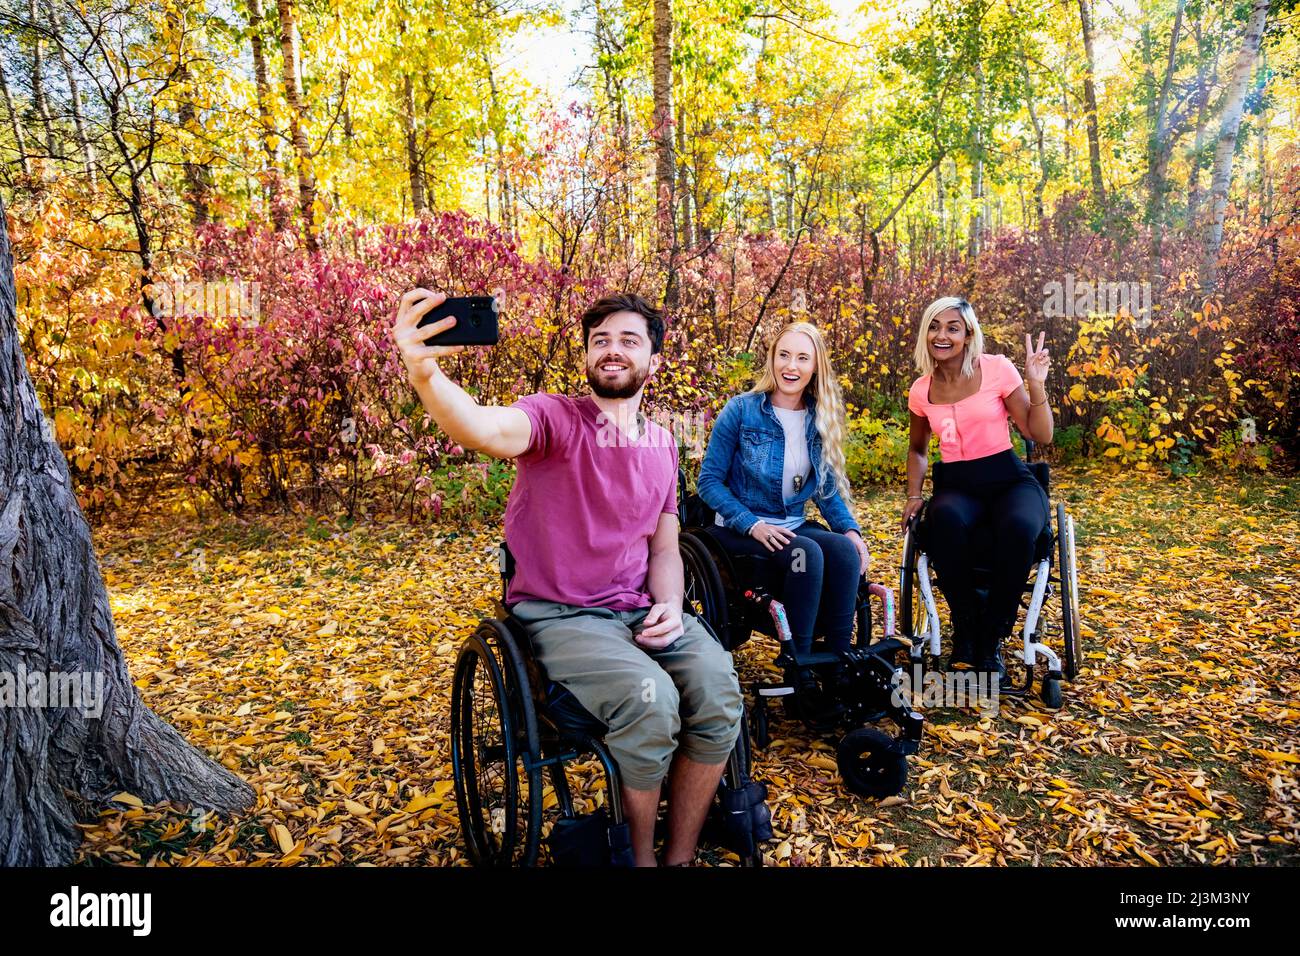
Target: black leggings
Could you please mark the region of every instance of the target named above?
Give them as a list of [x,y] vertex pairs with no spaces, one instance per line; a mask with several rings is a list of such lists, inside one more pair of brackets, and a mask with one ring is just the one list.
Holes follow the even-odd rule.
[[777,563],[783,576],[778,598],[783,603],[797,652],[808,654],[815,633],[823,634],[831,651],[849,650],[853,633],[858,583],[861,573],[861,561],[856,547],[847,535],[835,533],[815,522],[806,521],[795,529],[796,537],[775,553],[751,537],[724,526],[714,529],[719,541],[732,555],[758,555],[768,557]]
[[[978,605],[971,577],[971,568],[978,559],[993,571],[985,612],[999,639],[1009,635],[1017,617],[1020,600],[1033,560],[1036,541],[1050,518],[1047,495],[1022,460],[1011,449],[983,458],[935,465],[934,489],[925,520],[925,548],[933,563],[952,615],[974,616]],[[972,536],[972,529],[985,518],[982,535]]]

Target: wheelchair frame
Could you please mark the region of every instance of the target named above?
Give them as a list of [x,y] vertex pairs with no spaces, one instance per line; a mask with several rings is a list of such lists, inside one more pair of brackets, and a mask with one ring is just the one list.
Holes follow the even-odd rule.
[[[1048,531],[1051,538],[1047,553],[1036,561],[1024,588],[1030,599],[1020,601],[1026,612],[1021,630],[1021,649],[1012,651],[1026,667],[1023,683],[1001,693],[1023,697],[1032,690],[1036,662],[1041,656],[1048,666],[1040,690],[1040,698],[1047,707],[1057,709],[1062,703],[1060,680],[1075,681],[1080,663],[1078,585],[1074,522],[1061,501],[1049,508]],[[936,661],[941,655],[941,634],[930,561],[917,540],[917,529],[930,502],[927,498],[921,511],[909,520],[904,538],[899,588],[903,635],[911,641],[910,662],[924,669],[927,657]],[[1062,657],[1042,641],[1046,600],[1058,592],[1061,598]],[[1050,495],[1047,463],[1028,462],[1044,491]]]
[[[679,536],[685,580],[686,602],[698,607],[701,617],[721,636],[723,645],[731,652],[749,640],[756,631],[779,640],[777,662],[785,678],[779,683],[753,682],[750,686],[753,744],[762,749],[769,741],[769,702],[779,698],[785,711],[816,734],[847,730],[837,743],[837,764],[847,788],[860,795],[882,797],[901,792],[907,777],[907,757],[918,752],[925,718],[906,700],[898,702],[901,672],[894,659],[907,646],[893,636],[893,594],[885,587],[860,581],[857,597],[855,639],[848,653],[796,653],[786,626],[783,630],[784,608],[760,579],[764,557],[732,557],[711,532],[712,511],[695,495],[687,495],[684,475],[679,475],[679,495],[684,526]],[[883,637],[872,644],[871,594],[875,593],[885,605]],[[900,729],[896,738],[865,725],[889,718]]]
[[[560,814],[550,834],[552,860],[558,864],[630,866],[633,861],[629,826],[623,811],[619,767],[602,740],[606,728],[558,684],[547,679],[524,628],[505,605],[505,592],[514,562],[503,542],[500,549],[502,588],[495,617],[483,619],[474,633],[462,643],[453,674],[451,732],[454,787],[467,856],[473,865],[485,867],[533,866],[541,851],[545,790],[542,772],[548,774]],[[739,857],[742,866],[762,865],[761,842],[772,837],[765,785],[750,779],[751,762],[747,720],[742,712],[740,736],[730,756],[703,836],[715,836]],[[605,807],[587,815],[577,813],[565,768],[568,762],[596,757],[605,780]]]

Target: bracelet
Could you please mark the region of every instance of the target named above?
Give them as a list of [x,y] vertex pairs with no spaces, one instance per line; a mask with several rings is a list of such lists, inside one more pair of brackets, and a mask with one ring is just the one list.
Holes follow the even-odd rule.
[[907,500],[924,500],[924,496],[907,496]]
[[1031,399],[1030,406],[1033,407],[1038,407],[1047,404],[1048,400],[1045,394],[1044,400],[1042,402],[1034,403]]

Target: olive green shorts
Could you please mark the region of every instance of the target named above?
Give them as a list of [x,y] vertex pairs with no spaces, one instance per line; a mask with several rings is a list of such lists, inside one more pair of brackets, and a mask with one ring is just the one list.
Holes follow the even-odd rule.
[[701,764],[720,764],[728,758],[740,731],[742,695],[730,655],[692,614],[683,614],[684,634],[664,649],[646,650],[634,642],[649,608],[627,611],[579,607],[546,601],[523,601],[513,607],[513,614],[528,631],[536,653],[549,678],[563,685],[591,714],[609,727],[604,740],[617,762],[625,785],[636,790],[652,790],[660,785],[677,750]]

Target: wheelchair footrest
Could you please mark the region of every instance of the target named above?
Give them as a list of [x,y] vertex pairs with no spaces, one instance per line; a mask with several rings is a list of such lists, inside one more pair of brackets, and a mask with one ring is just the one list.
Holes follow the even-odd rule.
[[741,856],[752,856],[758,852],[758,844],[773,839],[770,811],[766,804],[767,790],[765,783],[751,780],[738,787],[722,786],[719,791],[723,825],[727,846]]
[[909,648],[911,645],[903,642],[895,638],[884,638],[872,644],[862,647],[856,649],[868,654],[883,655],[893,655],[896,651]]
[[601,808],[592,813],[559,818],[555,823],[547,840],[553,865],[563,867],[633,866],[634,862],[628,823],[612,824],[605,809]]
[[788,654],[783,652],[775,662],[777,666],[785,668],[796,667],[809,667],[833,665],[840,663],[843,659],[841,655],[830,652],[810,652],[806,654]]

